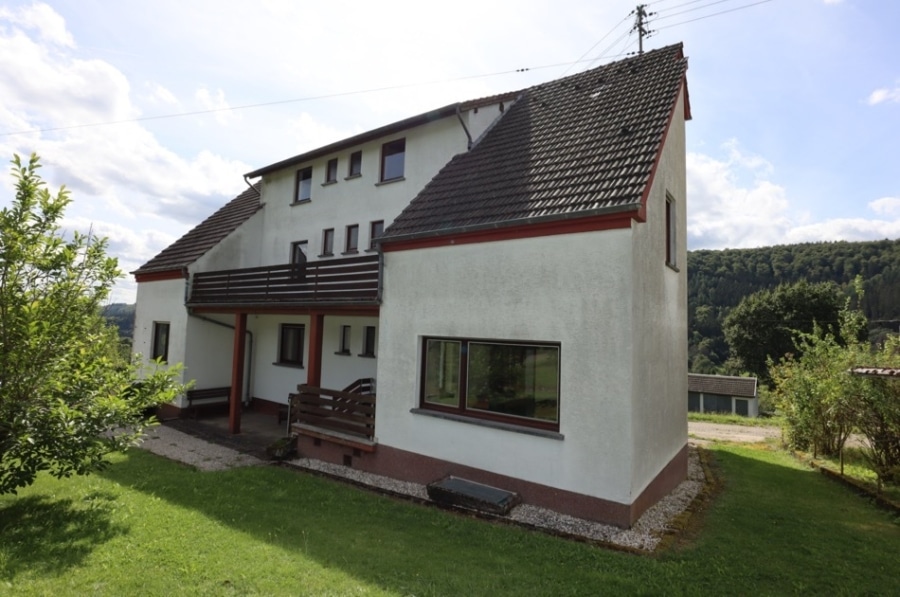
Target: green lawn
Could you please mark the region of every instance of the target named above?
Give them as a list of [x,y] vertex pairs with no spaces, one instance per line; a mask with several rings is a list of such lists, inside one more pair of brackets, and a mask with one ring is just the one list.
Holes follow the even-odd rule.
[[889,515],[783,454],[764,447],[716,446],[711,450],[724,488],[704,514],[694,539],[659,556],[638,556],[611,551],[394,500],[327,480],[275,467],[248,468],[204,474],[138,450],[116,458],[113,466],[101,475],[59,481],[44,477],[18,496],[0,496],[0,595],[246,595],[343,595],[354,594],[427,595],[766,594],[883,594],[896,591],[900,557],[900,524]]
[[688,412],[688,421],[695,421],[756,427],[781,427],[783,420],[780,416],[770,417],[746,417],[737,415],[708,413]]

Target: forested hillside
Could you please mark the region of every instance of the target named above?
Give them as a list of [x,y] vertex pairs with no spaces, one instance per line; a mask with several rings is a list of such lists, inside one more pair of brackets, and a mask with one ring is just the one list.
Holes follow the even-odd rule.
[[691,371],[701,373],[736,373],[725,369],[729,351],[722,332],[722,324],[726,315],[745,296],[760,290],[805,280],[811,283],[833,281],[846,291],[857,274],[863,276],[865,295],[862,307],[870,323],[870,335],[876,337],[890,331],[897,331],[900,320],[900,239],[866,242],[835,242],[788,245],[750,249],[704,250],[688,252],[689,359]]
[[133,336],[133,332],[136,304],[112,303],[103,307],[102,314],[107,320],[111,324],[115,325],[118,329],[120,338],[130,341]]

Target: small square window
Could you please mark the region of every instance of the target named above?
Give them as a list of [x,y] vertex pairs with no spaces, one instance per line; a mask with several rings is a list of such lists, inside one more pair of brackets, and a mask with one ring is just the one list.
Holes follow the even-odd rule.
[[340,329],[339,348],[339,354],[350,355],[351,331],[351,326],[347,325],[342,325]]
[[151,351],[151,357],[154,361],[158,359],[164,363],[168,361],[168,349],[170,329],[170,324],[167,322],[153,322],[153,337]]
[[377,221],[370,222],[370,228],[369,249],[375,249],[376,245],[375,240],[381,236],[384,230],[384,222],[381,220]]
[[302,367],[303,365],[303,349],[305,330],[305,326],[301,324],[281,324],[278,363]]
[[405,139],[400,139],[386,143],[382,146],[381,165],[381,181],[387,181],[402,178],[404,174],[405,150]]
[[358,243],[359,225],[350,225],[346,227],[345,248],[345,253],[354,253],[358,252]]
[[325,181],[325,183],[331,183],[337,181],[338,164],[338,158],[331,158],[327,163]]
[[333,255],[334,235],[334,228],[330,228],[323,230],[322,255],[325,256],[329,256]]
[[311,200],[312,176],[312,167],[307,167],[297,171],[294,202],[302,202]]
[[376,326],[366,326],[364,329],[364,335],[363,339],[362,352],[359,356],[371,357],[375,357],[376,339]]
[[362,151],[356,151],[350,154],[348,173],[348,177],[355,177],[361,175],[362,155]]

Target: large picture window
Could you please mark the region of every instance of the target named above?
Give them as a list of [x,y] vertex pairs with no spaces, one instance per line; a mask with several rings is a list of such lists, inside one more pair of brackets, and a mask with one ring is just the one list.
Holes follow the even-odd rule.
[[421,407],[444,410],[475,417],[503,420],[529,425],[557,429],[559,422],[559,345],[553,344],[465,339],[426,338],[424,344]]

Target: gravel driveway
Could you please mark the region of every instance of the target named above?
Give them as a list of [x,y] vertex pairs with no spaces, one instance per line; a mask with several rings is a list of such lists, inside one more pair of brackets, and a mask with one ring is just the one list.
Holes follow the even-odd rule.
[[771,438],[781,438],[781,431],[780,427],[758,427],[702,422],[688,421],[688,433],[692,443],[701,445],[711,440],[742,442],[764,442]]

